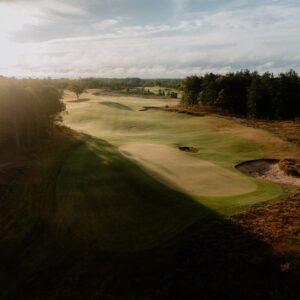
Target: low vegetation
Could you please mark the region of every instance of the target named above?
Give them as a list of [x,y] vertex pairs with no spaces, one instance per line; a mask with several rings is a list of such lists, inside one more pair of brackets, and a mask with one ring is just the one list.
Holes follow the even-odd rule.
[[75,81],[71,81],[69,85],[69,89],[74,93],[75,93],[76,97],[78,102],[79,100],[80,95],[84,93],[86,89],[86,86],[84,81],[82,80],[73,80]]

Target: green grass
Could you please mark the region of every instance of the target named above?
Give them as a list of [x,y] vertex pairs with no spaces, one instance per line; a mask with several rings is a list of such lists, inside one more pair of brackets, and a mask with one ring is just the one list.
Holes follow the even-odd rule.
[[[214,163],[227,169],[250,181],[257,183],[257,180],[246,177],[233,168],[237,164],[244,161],[260,158],[265,156],[265,147],[268,142],[266,139],[265,143],[258,143],[253,140],[245,139],[233,134],[226,134],[214,128],[213,123],[221,121],[216,117],[195,117],[174,113],[168,113],[157,111],[152,111],[140,112],[139,109],[144,106],[167,105],[173,100],[166,100],[146,99],[130,97],[116,97],[110,99],[111,103],[115,101],[131,108],[131,111],[118,110],[103,106],[99,106],[97,103],[101,97],[100,97],[82,107],[74,105],[69,105],[69,114],[66,119],[66,124],[74,128],[99,138],[103,139],[116,146],[120,146],[129,143],[152,143],[161,144],[173,147],[177,147],[181,145],[189,145],[198,148],[199,152],[194,157]],[[261,195],[256,201],[263,201],[271,199],[278,196],[278,189],[282,191],[283,196],[286,190],[278,185],[264,181],[263,183],[258,185],[257,195]],[[266,188],[269,192],[265,193]]]
[[288,186],[284,187],[279,185],[275,183],[270,182],[266,183],[265,181],[257,179],[252,179],[256,182],[257,187],[256,191],[242,195],[237,196],[225,197],[198,197],[198,201],[207,207],[210,207],[214,211],[226,215],[230,215],[237,212],[245,210],[253,206],[259,205],[265,203],[266,199],[270,201],[275,201],[280,199],[288,194],[296,188]]
[[56,211],[52,218],[60,233],[68,229],[75,233],[79,238],[88,242],[92,242],[101,249],[110,250],[122,250],[131,251],[144,249],[158,244],[174,236],[199,218],[207,215],[210,211],[203,207],[184,194],[175,191],[165,186],[146,173],[135,164],[121,155],[115,147],[101,140],[90,138],[66,160],[57,179],[56,194]]
[[[0,244],[1,248],[0,263],[0,299],[105,299],[104,295],[114,295],[114,291],[125,297],[133,295],[140,287],[141,297],[148,288],[164,288],[169,275],[175,272],[179,283],[182,277],[181,266],[191,259],[186,272],[185,280],[195,275],[190,270],[194,262],[205,278],[207,269],[214,265],[216,270],[228,267],[228,254],[223,258],[223,232],[210,234],[211,220],[219,220],[221,228],[228,225],[219,215],[228,215],[271,200],[275,201],[293,189],[273,183],[246,177],[234,168],[235,163],[265,156],[267,141],[259,143],[236,135],[223,133],[213,125],[221,121],[214,117],[198,118],[180,114],[155,111],[139,112],[141,106],[166,105],[172,100],[163,100],[121,97],[101,97],[90,95],[91,101],[78,103],[67,103],[69,114],[65,116],[65,124],[85,133],[77,136],[63,135],[49,148],[45,150],[20,179],[9,196],[0,200]],[[208,161],[257,186],[255,191],[229,197],[211,197],[194,195],[187,191],[183,192],[174,184],[170,184],[159,174],[149,170],[145,164],[136,162],[121,154],[119,147],[130,142],[159,144],[174,148],[186,144],[196,147],[200,152],[193,154],[177,152],[195,160]],[[236,259],[240,251],[239,239],[228,251],[234,263],[244,265],[245,259]],[[212,187],[224,184],[221,179],[216,180],[210,173]],[[210,241],[207,247],[208,236],[201,237],[202,229],[208,232]],[[190,247],[188,242],[201,234],[200,238]],[[215,264],[220,258],[225,259],[226,264]],[[198,259],[198,250],[202,251],[202,261]],[[197,283],[203,282],[202,274]],[[214,248],[220,249],[215,256]],[[197,226],[200,232],[193,233]],[[101,101],[110,105],[100,105]],[[131,109],[119,109],[124,106]],[[122,289],[122,279],[125,283]]]
[[[22,244],[24,238],[38,227],[38,231],[46,231],[46,244],[57,243],[65,247],[78,243],[92,247],[99,250],[129,252],[151,248],[174,237],[199,219],[211,216],[214,212],[201,205],[187,195],[168,187],[145,172],[137,165],[120,154],[116,147],[102,140],[83,135],[66,139],[65,143],[61,143],[43,159],[35,162],[29,171],[21,179],[11,195],[5,203],[1,203],[0,236],[5,237],[8,250],[10,241],[15,245]],[[30,240],[27,246],[31,247]]]
[[[69,114],[65,118],[65,123],[72,128],[92,136],[69,157],[62,167],[61,172],[57,179],[56,193],[57,201],[57,212],[55,216],[55,222],[62,232],[67,226],[84,240],[92,241],[102,249],[131,250],[145,249],[169,239],[200,218],[214,212],[225,215],[246,209],[252,205],[279,198],[288,194],[293,189],[278,184],[247,177],[233,167],[239,162],[263,157],[265,145],[235,135],[222,133],[211,125],[216,121],[210,117],[198,118],[180,114],[155,111],[139,112],[140,108],[147,105],[167,105],[171,100],[163,100],[128,97],[103,97],[99,96],[84,104],[68,103]],[[191,156],[196,160],[205,160],[224,168],[233,174],[232,178],[246,181],[256,186],[256,190],[229,197],[211,197],[194,195],[185,190],[185,195],[176,185],[166,181],[162,174],[153,172],[145,164],[128,159],[118,151],[118,147],[130,143],[151,143],[169,146],[173,148],[187,144],[200,149],[197,154],[179,153],[183,155]],[[224,184],[221,178],[210,172],[210,184],[212,188]]]
[[[108,100],[108,97],[93,97],[89,102],[75,103],[68,103],[69,114],[65,116],[66,124],[85,133],[81,136],[67,140],[48,157],[38,162],[33,173],[26,175],[17,192],[27,201],[17,202],[11,222],[20,214],[26,214],[26,224],[45,223],[51,226],[51,235],[63,243],[68,235],[102,250],[119,251],[133,251],[151,248],[170,239],[198,220],[212,214],[227,215],[247,208],[255,204],[285,196],[292,188],[269,182],[246,177],[234,168],[235,164],[245,160],[255,159],[264,155],[264,146],[252,141],[217,131],[213,126],[210,117],[193,117],[180,114],[155,111],[139,112],[140,108],[145,105],[163,105],[169,101],[164,100],[118,97]],[[150,168],[157,162],[155,157],[161,154],[145,151],[145,157],[141,157],[147,162],[133,160],[121,154],[119,147],[130,142],[159,144],[172,151],[157,164],[156,169]],[[193,194],[193,189],[184,189],[167,178],[166,174],[173,172],[172,177],[180,169],[182,173],[191,172],[199,181],[199,195]],[[198,148],[199,152],[194,154],[180,152],[176,147],[185,144]],[[207,186],[225,193],[212,197],[201,194],[201,186],[204,182],[203,190],[209,195]],[[216,172],[205,172],[205,161],[210,162]],[[109,105],[99,105],[99,101],[109,101]],[[178,178],[184,178],[185,174],[179,174]],[[118,108],[128,106],[131,110]],[[195,169],[195,165],[199,165],[199,169]],[[232,182],[228,183],[229,177]]]

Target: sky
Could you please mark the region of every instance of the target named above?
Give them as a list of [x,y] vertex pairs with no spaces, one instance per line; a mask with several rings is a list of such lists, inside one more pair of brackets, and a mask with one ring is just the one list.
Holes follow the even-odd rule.
[[57,78],[102,77],[181,78],[188,75],[215,72],[223,73],[243,69],[257,70],[261,72],[267,71],[278,73],[293,68],[300,73],[300,0],[63,0],[0,0],[0,75],[22,77],[49,77]]

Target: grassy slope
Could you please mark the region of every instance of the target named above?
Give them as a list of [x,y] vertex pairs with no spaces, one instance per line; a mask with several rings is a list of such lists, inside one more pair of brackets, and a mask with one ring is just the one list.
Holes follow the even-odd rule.
[[104,141],[88,138],[82,146],[65,162],[57,179],[56,196],[57,207],[53,221],[60,227],[59,231],[70,229],[79,237],[87,242],[91,241],[101,249],[120,251],[125,250],[130,251],[148,248],[170,238],[188,226],[200,217],[207,215],[208,210],[188,197],[165,186],[157,181],[147,174],[136,165],[121,155],[116,148]]
[[[244,161],[263,157],[274,151],[276,143],[281,151],[278,155],[286,155],[291,152],[293,146],[275,139],[271,134],[234,124],[220,118],[210,116],[199,118],[180,114],[155,111],[139,112],[140,108],[145,105],[159,105],[172,104],[175,100],[166,100],[146,99],[130,97],[116,97],[112,98],[92,96],[89,102],[78,104],[73,103],[68,105],[69,113],[66,119],[66,123],[75,129],[81,130],[94,136],[103,139],[116,146],[120,146],[129,142],[148,143],[157,143],[175,147],[186,144],[197,147],[199,151],[194,157],[215,163],[229,170],[242,178],[246,177],[234,169],[235,164]],[[257,190],[253,192],[234,197],[193,197],[194,199],[219,213],[229,214],[254,204],[286,195],[289,189],[273,183],[255,179],[246,178],[257,185]],[[131,108],[132,112],[119,109],[117,104],[112,108],[98,104],[109,100]],[[212,178],[213,185],[219,185],[223,182],[214,182],[214,178]],[[269,142],[272,147],[268,147]]]

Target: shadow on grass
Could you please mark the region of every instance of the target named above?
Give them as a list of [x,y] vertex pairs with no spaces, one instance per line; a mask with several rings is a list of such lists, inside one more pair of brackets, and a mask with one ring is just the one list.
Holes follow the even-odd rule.
[[126,105],[121,104],[116,102],[108,101],[102,101],[104,102],[99,102],[99,104],[107,106],[113,108],[122,110],[133,111],[132,108]]
[[[129,252],[101,250],[101,241],[95,238],[102,229],[97,225],[89,237],[81,236],[80,230],[91,217],[89,209],[98,212],[98,208],[91,199],[86,199],[87,204],[77,202],[81,210],[80,217],[86,215],[82,223],[76,218],[62,229],[54,222],[58,207],[49,205],[46,219],[29,215],[25,204],[16,209],[19,202],[26,200],[15,194],[13,198],[2,200],[10,202],[0,212],[2,226],[0,230],[0,299],[79,299],[130,299],[134,300],[147,299],[169,300],[178,299],[296,299],[299,289],[296,275],[281,271],[279,258],[274,257],[270,248],[238,226],[230,222],[181,193],[171,190],[143,172],[138,166],[119,155],[115,148],[103,141],[90,142],[80,149],[80,157],[85,158],[72,169],[53,168],[66,172],[75,172],[65,177],[64,188],[75,179],[77,167],[80,171],[83,164],[93,173],[91,168],[98,165],[102,171],[94,184],[102,188],[118,180],[121,193],[128,192],[118,201],[118,191],[109,197],[116,209],[126,212],[126,204],[130,205],[139,214],[143,214],[141,219],[135,219],[139,216],[134,214],[127,218],[120,214],[120,224],[112,214],[112,222],[107,218],[103,224],[109,226],[116,225],[120,232],[115,234],[111,226],[108,231],[119,242],[115,245],[121,248],[126,244],[143,243],[156,238],[162,242],[147,249]],[[91,187],[89,181],[95,174],[91,174],[90,179],[84,182],[74,181],[74,187],[81,183],[80,189],[88,192]],[[30,202],[41,200],[37,188],[35,196],[32,192]],[[171,227],[178,223],[182,225],[180,230],[171,232]],[[95,147],[102,147],[102,153],[95,155]],[[159,226],[151,227],[151,222],[159,222]],[[42,186],[45,182],[36,182],[37,186]],[[149,237],[146,231],[142,230],[146,223]],[[130,230],[138,232],[131,237]],[[46,184],[57,185],[55,180]],[[156,206],[164,212],[155,211]],[[194,223],[188,227],[181,224]],[[43,202],[42,209],[48,206]],[[103,204],[108,207],[109,201]],[[67,206],[69,211],[73,206]],[[198,222],[193,218],[198,216]],[[127,222],[133,222],[129,227]],[[158,219],[155,213],[160,214]],[[166,234],[171,234],[169,239]]]
[[80,98],[79,100],[75,99],[77,100],[70,100],[66,102],[73,103],[80,103],[90,101],[90,98]]

